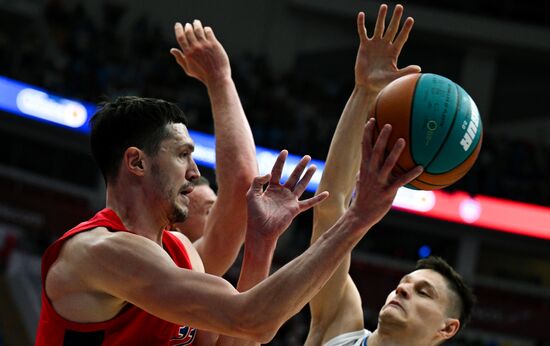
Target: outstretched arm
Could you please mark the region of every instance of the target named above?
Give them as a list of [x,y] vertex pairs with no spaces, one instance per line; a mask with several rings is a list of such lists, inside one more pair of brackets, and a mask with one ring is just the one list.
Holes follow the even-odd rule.
[[[314,217],[312,239],[312,244],[341,217],[349,205],[360,163],[360,153],[362,133],[361,129],[372,112],[376,98],[381,89],[397,78],[407,74],[420,72],[420,67],[412,66],[402,69],[397,69],[397,62],[401,49],[406,41],[413,24],[413,19],[408,17],[398,35],[403,8],[399,4],[395,9],[387,30],[385,30],[386,5],[381,5],[372,38],[367,36],[364,13],[359,13],[357,19],[357,28],[360,41],[355,68],[355,87],[338,123],[331,143],[319,189],[330,193],[330,197],[325,202],[314,209]],[[350,264],[350,255],[348,255],[325,286],[310,303],[312,318],[311,325],[306,345],[319,345],[338,335],[349,332],[363,329],[363,315],[360,295],[348,272]]]
[[[371,227],[386,214],[399,187],[415,178],[419,172],[413,171],[391,182],[389,176],[404,145],[403,140],[398,141],[386,158],[386,145],[391,129],[387,127],[383,129],[374,146],[372,146],[372,120],[365,134],[363,157],[357,187],[356,197],[344,215],[303,254],[266,279],[245,292],[239,293],[226,281],[216,276],[179,268],[159,244],[144,237],[126,232],[111,232],[101,228],[77,235],[70,239],[57,262],[57,272],[67,274],[71,278],[60,275],[46,282],[46,290],[58,292],[57,296],[49,298],[55,303],[63,300],[74,308],[75,296],[98,297],[96,301],[103,301],[108,313],[117,312],[119,307],[129,303],[167,321],[225,335],[267,343],[282,324],[300,310],[323,286],[343,259]],[[298,213],[312,207],[328,196],[325,192],[306,200],[298,200],[311,176],[307,174],[295,184],[290,183],[280,184],[279,179],[284,161],[284,155],[278,159],[276,174],[254,179],[252,187],[247,194],[248,208],[248,227],[284,231]],[[73,287],[69,294],[62,293],[67,281],[78,282],[78,293]],[[265,191],[263,186],[268,180],[269,184]]]
[[217,275],[223,275],[234,261],[243,242],[246,226],[246,193],[253,179],[258,173],[253,137],[232,78],[229,60],[225,50],[216,38],[211,27],[203,27],[200,21],[196,20],[192,24],[188,23],[183,26],[178,22],[175,26],[176,37],[181,49],[172,49],[171,52],[178,63],[188,75],[199,80],[207,87],[213,113],[216,147],[216,177],[218,188],[218,197],[211,210],[207,220],[203,236],[195,245],[204,263],[206,272]]
[[[245,242],[243,259],[240,276],[237,286],[238,292],[244,292],[250,289],[263,280],[269,275],[273,256],[278,239],[287,227],[271,222],[266,224],[274,227],[266,227],[261,225],[266,223],[251,219],[248,227]],[[293,189],[296,195],[301,195],[306,187],[305,182],[309,182],[316,169],[313,165],[307,169],[303,179],[299,182],[302,173],[310,160],[310,156],[305,156],[298,164],[293,172],[289,177],[285,184],[289,189]],[[271,176],[260,177],[259,182],[262,183],[269,181],[274,182],[279,180],[282,173],[282,164],[283,160],[287,155],[287,151],[282,151],[279,156],[277,163],[272,169]],[[259,343],[244,340],[226,336],[220,336],[217,346],[259,346]],[[325,199],[327,193],[319,195],[315,198]],[[258,189],[253,194],[261,194],[264,192]]]

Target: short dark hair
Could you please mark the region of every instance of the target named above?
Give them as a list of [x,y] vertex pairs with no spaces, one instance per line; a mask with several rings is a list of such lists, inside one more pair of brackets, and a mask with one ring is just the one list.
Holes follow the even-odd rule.
[[431,256],[426,258],[418,260],[416,266],[416,270],[425,269],[429,269],[437,272],[445,278],[449,289],[459,297],[458,307],[459,313],[460,329],[461,331],[471,318],[472,311],[476,301],[475,297],[470,287],[468,287],[461,275],[457,272],[442,258],[435,256]]
[[158,151],[160,142],[168,136],[165,125],[173,123],[182,123],[187,126],[187,120],[182,110],[173,103],[158,99],[130,96],[119,97],[114,101],[101,104],[100,108],[90,120],[91,132],[90,142],[92,154],[98,165],[106,182],[110,179],[114,181],[120,167],[122,156],[128,147],[134,146],[143,150],[149,155],[155,155]]

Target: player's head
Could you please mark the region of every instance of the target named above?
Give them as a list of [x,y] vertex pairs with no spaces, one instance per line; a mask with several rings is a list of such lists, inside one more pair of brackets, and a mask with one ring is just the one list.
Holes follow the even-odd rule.
[[470,318],[475,299],[471,291],[462,278],[449,264],[439,257],[431,257],[417,261],[416,270],[403,277],[395,290],[391,292],[380,312],[379,319],[379,327],[392,328],[395,332],[426,345],[437,345],[455,336],[458,331],[464,327]]
[[189,206],[189,213],[187,219],[183,223],[175,225],[177,229],[186,235],[190,240],[194,242],[203,235],[206,226],[206,222],[211,209],[217,198],[216,194],[210,186],[209,180],[202,176],[200,178],[193,181],[194,189],[188,196],[190,201]]
[[163,100],[128,96],[118,98],[114,101],[103,104],[91,120],[91,145],[92,153],[100,168],[107,184],[115,184],[122,173],[131,182],[135,182],[142,189],[147,201],[166,211],[168,219],[172,222],[183,221],[187,214],[188,197],[184,196],[192,190],[191,181],[199,177],[199,172],[191,155],[195,146],[186,128],[187,120],[181,109],[174,104]]
[[90,120],[91,132],[90,142],[92,153],[103,175],[106,182],[115,180],[125,151],[130,147],[136,147],[153,156],[158,151],[160,142],[168,136],[166,125],[173,123],[180,123],[187,126],[187,120],[182,110],[174,104],[160,99],[144,98],[132,96],[118,97],[114,102],[104,102]]

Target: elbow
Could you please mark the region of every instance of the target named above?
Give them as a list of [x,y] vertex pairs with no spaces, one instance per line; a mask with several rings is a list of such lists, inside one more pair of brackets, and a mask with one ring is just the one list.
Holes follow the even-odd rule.
[[237,168],[232,169],[234,173],[231,177],[226,177],[218,176],[218,195],[222,189],[229,193],[233,196],[238,195],[243,197],[243,201],[247,192],[250,188],[254,179],[259,173],[255,167],[247,167],[242,165]]
[[242,313],[235,314],[236,320],[234,321],[234,325],[239,325],[241,334],[246,335],[246,338],[258,343],[265,344],[270,342],[275,336],[280,327],[284,322],[272,317],[267,311],[263,311],[262,310],[257,303],[255,306],[243,309]]
[[238,174],[238,176],[235,180],[238,188],[244,190],[244,191],[248,191],[255,177],[259,175],[259,173],[256,167],[255,166],[253,167],[243,167]]
[[276,334],[280,326],[266,325],[261,326],[252,326],[248,330],[247,334],[253,339],[253,341],[257,342],[261,344],[266,344],[272,341]]

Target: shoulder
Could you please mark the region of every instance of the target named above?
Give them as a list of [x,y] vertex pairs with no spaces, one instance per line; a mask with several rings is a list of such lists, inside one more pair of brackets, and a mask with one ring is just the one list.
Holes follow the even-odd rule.
[[120,231],[113,232],[104,227],[97,227],[87,231],[79,233],[75,235],[66,241],[60,254],[60,257],[68,257],[73,260],[84,259],[101,260],[101,255],[107,255],[113,252],[121,253],[121,251],[139,248],[154,248],[156,244],[151,239],[128,232]]
[[181,241],[188,255],[192,265],[194,271],[204,272],[204,265],[200,256],[192,242],[185,235],[180,232],[176,231],[168,232],[177,238],[177,239]]
[[45,278],[46,291],[49,297],[54,301],[65,296],[70,292],[86,292],[94,289],[93,279],[97,277],[97,273],[98,267],[103,267],[115,258],[116,248],[125,241],[122,232],[112,232],[104,227],[97,227],[92,229],[75,234],[66,240],[62,245],[57,257],[47,272]]
[[78,234],[68,239],[63,246],[56,261],[50,270],[61,269],[65,273],[70,273],[74,277],[81,277],[85,281],[89,281],[107,274],[123,271],[134,266],[142,266],[153,261],[158,264],[165,264],[169,266],[173,263],[168,254],[156,243],[146,237],[123,231],[113,232],[104,227],[98,227]]
[[186,236],[182,233],[178,231],[170,231],[169,233],[171,234],[180,240],[186,249],[191,246],[192,248],[192,244],[188,237]]

